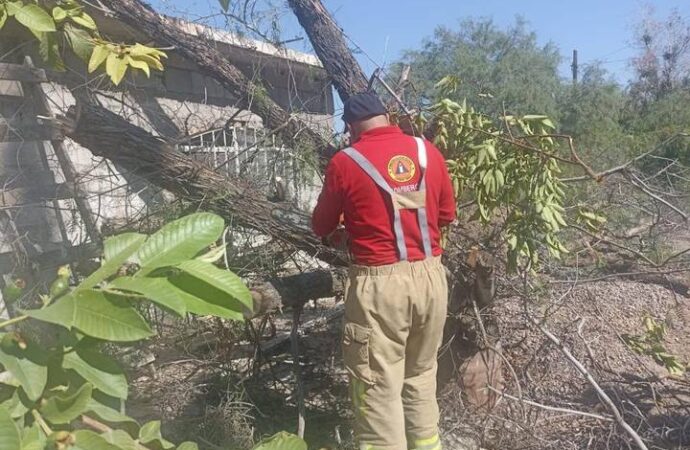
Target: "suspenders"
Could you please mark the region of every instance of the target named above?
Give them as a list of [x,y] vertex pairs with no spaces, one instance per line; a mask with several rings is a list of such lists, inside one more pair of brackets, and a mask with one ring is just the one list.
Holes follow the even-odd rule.
[[418,221],[422,237],[425,256],[429,259],[432,255],[431,243],[426,210],[426,184],[425,175],[427,164],[427,153],[423,139],[415,137],[417,146],[420,169],[420,177],[418,191],[399,193],[395,192],[377,169],[362,154],[352,147],[341,150],[348,156],[382,189],[390,196],[393,207],[393,228],[399,257],[401,261],[406,261],[408,257],[402,225],[400,211],[402,209],[416,209]]

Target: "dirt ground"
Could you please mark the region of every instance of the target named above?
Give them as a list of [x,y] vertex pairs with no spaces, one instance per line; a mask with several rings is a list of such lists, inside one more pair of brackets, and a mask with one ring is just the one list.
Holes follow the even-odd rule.
[[[139,363],[132,369],[133,391],[128,412],[142,420],[156,416],[164,417],[164,429],[174,439],[196,438],[204,449],[240,449],[250,447],[253,441],[283,429],[294,432],[297,421],[294,392],[293,360],[288,339],[271,349],[270,354],[255,353],[243,325],[221,326],[215,321],[199,320],[166,328],[152,353],[138,356]],[[529,311],[536,317],[549,312],[544,325],[556,335],[589,370],[652,450],[690,448],[690,376],[673,377],[650,357],[636,354],[623,342],[622,335],[643,333],[642,320],[646,313],[668,327],[664,342],[667,351],[684,364],[690,363],[690,300],[662,286],[629,281],[587,283],[570,290],[564,285],[543,285],[529,300]],[[632,449],[619,428],[610,421],[547,410],[502,397],[492,410],[474,408],[467,403],[456,377],[450,376],[439,386],[443,437],[446,449]],[[507,363],[502,367],[506,393],[532,402],[610,417],[592,389],[552,343],[527,319],[523,300],[504,288],[490,314],[497,323]],[[339,352],[340,318],[319,323],[300,338],[301,372],[304,382],[306,410],[306,438],[311,448],[354,449],[347,398],[347,384]],[[301,323],[310,323],[338,306],[330,299],[306,308]],[[276,317],[277,336],[289,331],[291,312]],[[272,340],[267,328],[263,342]],[[444,359],[456,351],[451,345]]]
[[[687,299],[661,286],[627,281],[612,281],[581,285],[565,296],[566,288],[562,287],[544,293],[542,297],[530,299],[531,314],[546,313],[547,303],[552,307],[544,326],[557,336],[586,367],[623,413],[626,419],[648,442],[649,448],[670,449],[690,448],[690,378],[686,375],[673,377],[649,356],[641,356],[631,351],[621,338],[625,335],[637,335],[643,332],[642,319],[647,314],[668,326],[664,342],[666,350],[685,365],[690,361],[690,318]],[[485,448],[505,449],[536,448],[542,449],[629,448],[619,428],[610,422],[569,414],[548,411],[504,398],[490,412],[459,407],[462,398],[458,387],[448,384],[442,394],[444,425],[449,440],[470,436]],[[504,355],[514,371],[503,368],[507,393],[541,404],[610,416],[591,387],[564,357],[560,350],[527,320],[523,300],[509,296],[498,301],[492,312],[499,324]]]

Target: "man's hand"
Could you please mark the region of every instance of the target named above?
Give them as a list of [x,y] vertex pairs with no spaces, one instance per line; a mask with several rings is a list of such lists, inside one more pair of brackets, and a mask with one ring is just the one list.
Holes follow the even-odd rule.
[[347,251],[349,244],[349,236],[347,232],[344,227],[339,226],[336,230],[326,237],[327,245],[336,249]]

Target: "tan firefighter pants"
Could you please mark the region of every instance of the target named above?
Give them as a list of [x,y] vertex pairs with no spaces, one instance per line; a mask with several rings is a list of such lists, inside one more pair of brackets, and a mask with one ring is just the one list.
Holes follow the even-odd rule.
[[356,433],[362,450],[403,450],[408,449],[441,450],[437,427],[439,416],[436,394],[437,353],[441,340],[446,316],[448,296],[445,272],[439,256],[417,262],[401,262],[391,265],[375,267],[353,266],[350,271],[346,295],[343,346],[344,362],[350,376],[352,397],[356,420]]

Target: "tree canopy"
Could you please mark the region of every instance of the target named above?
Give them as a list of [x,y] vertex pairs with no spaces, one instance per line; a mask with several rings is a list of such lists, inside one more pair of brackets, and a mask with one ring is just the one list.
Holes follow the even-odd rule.
[[560,86],[558,67],[561,57],[556,46],[550,42],[544,45],[539,45],[536,33],[530,30],[525,20],[518,18],[514,24],[506,29],[501,29],[491,19],[463,20],[455,30],[439,26],[431,38],[426,39],[419,50],[412,50],[405,53],[401,63],[412,65],[411,79],[422,98],[426,99],[434,97],[435,83],[451,73],[458,81],[457,89],[450,95],[453,100],[467,99],[485,113],[502,113],[504,109],[511,114],[544,114],[557,118],[557,98]]

